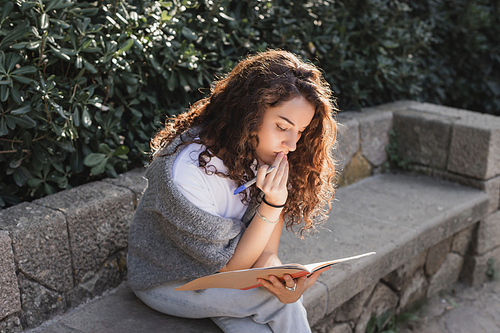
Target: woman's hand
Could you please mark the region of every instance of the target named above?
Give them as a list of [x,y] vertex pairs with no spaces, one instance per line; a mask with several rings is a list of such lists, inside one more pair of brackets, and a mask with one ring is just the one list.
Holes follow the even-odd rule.
[[[305,276],[295,279],[294,279],[289,275],[284,275],[285,284],[279,280],[276,276],[270,275],[269,280],[261,279],[256,280],[265,288],[279,299],[282,303],[287,304],[296,302],[308,288],[314,284],[321,273],[331,268],[332,267],[328,267],[321,270],[315,272],[309,276]],[[286,289],[285,285],[291,288],[296,284],[296,290],[292,292]]]
[[266,172],[269,167],[268,165],[262,166],[258,169],[257,176],[256,186],[264,192],[267,201],[271,204],[279,206],[285,203],[287,199],[288,193],[287,187],[289,167],[287,157],[288,156],[281,151],[276,157],[272,165],[276,168],[266,176]]

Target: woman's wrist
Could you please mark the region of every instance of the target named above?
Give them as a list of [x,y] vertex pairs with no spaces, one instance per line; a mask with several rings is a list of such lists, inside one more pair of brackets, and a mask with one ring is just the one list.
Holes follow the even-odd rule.
[[262,198],[263,202],[267,205],[273,208],[284,208],[286,204],[286,200],[283,204],[277,205],[266,200],[265,195]]
[[264,204],[260,205],[256,212],[256,218],[264,222],[264,221],[268,223],[269,224],[274,225],[278,223],[279,221],[282,213],[282,209],[277,209]]

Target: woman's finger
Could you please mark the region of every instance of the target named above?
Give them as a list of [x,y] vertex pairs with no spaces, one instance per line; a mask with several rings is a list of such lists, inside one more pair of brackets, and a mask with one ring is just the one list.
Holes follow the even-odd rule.
[[291,275],[287,274],[285,276],[284,274],[285,286],[290,288],[294,288],[295,285],[296,287],[296,282]]
[[270,292],[276,296],[279,291],[275,288],[274,284],[264,279],[258,279],[257,282],[259,283]]
[[284,186],[286,188],[288,184],[289,166],[288,160],[286,160],[284,171],[280,181],[280,186]]
[[[276,173],[279,168],[280,164],[283,159],[284,154],[283,153],[279,153],[276,157],[272,165],[270,166],[265,164],[259,167],[257,171],[257,181],[256,183],[257,187],[261,188],[262,190],[262,185],[263,187],[265,181],[269,182],[274,180]],[[274,169],[268,174],[267,175],[267,171],[272,167],[274,167]]]
[[331,267],[331,266],[324,268],[317,271],[312,274],[308,277],[307,278],[312,286],[313,283],[314,284],[321,274],[322,273],[332,268]]

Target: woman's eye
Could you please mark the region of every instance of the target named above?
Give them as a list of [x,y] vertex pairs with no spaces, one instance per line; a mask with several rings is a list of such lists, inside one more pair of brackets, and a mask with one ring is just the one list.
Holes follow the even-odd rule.
[[286,129],[281,127],[280,125],[277,125],[277,128],[282,131],[286,131]]

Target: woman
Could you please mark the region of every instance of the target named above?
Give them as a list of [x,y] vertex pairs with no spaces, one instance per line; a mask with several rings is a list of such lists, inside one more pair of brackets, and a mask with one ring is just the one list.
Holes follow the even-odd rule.
[[[279,265],[278,246],[283,224],[289,229],[302,224],[301,234],[327,218],[325,207],[330,205],[334,193],[333,182],[335,171],[332,155],[336,134],[332,96],[328,85],[317,68],[300,60],[289,52],[272,50],[243,59],[226,77],[215,83],[209,97],[196,102],[189,111],[167,121],[164,128],[152,139],[153,160],[146,173],[148,187],[142,197],[130,228],[128,262],[130,286],[144,303],[158,311],[177,316],[193,318],[209,317],[225,332],[310,332],[301,296],[317,279],[321,272],[295,279],[286,274],[284,283],[273,276],[257,280],[263,287],[244,291],[228,289],[210,289],[199,291],[173,291],[179,286],[193,279],[218,272]],[[256,185],[236,195],[234,189],[256,176]],[[269,167],[275,168],[266,175]]]

